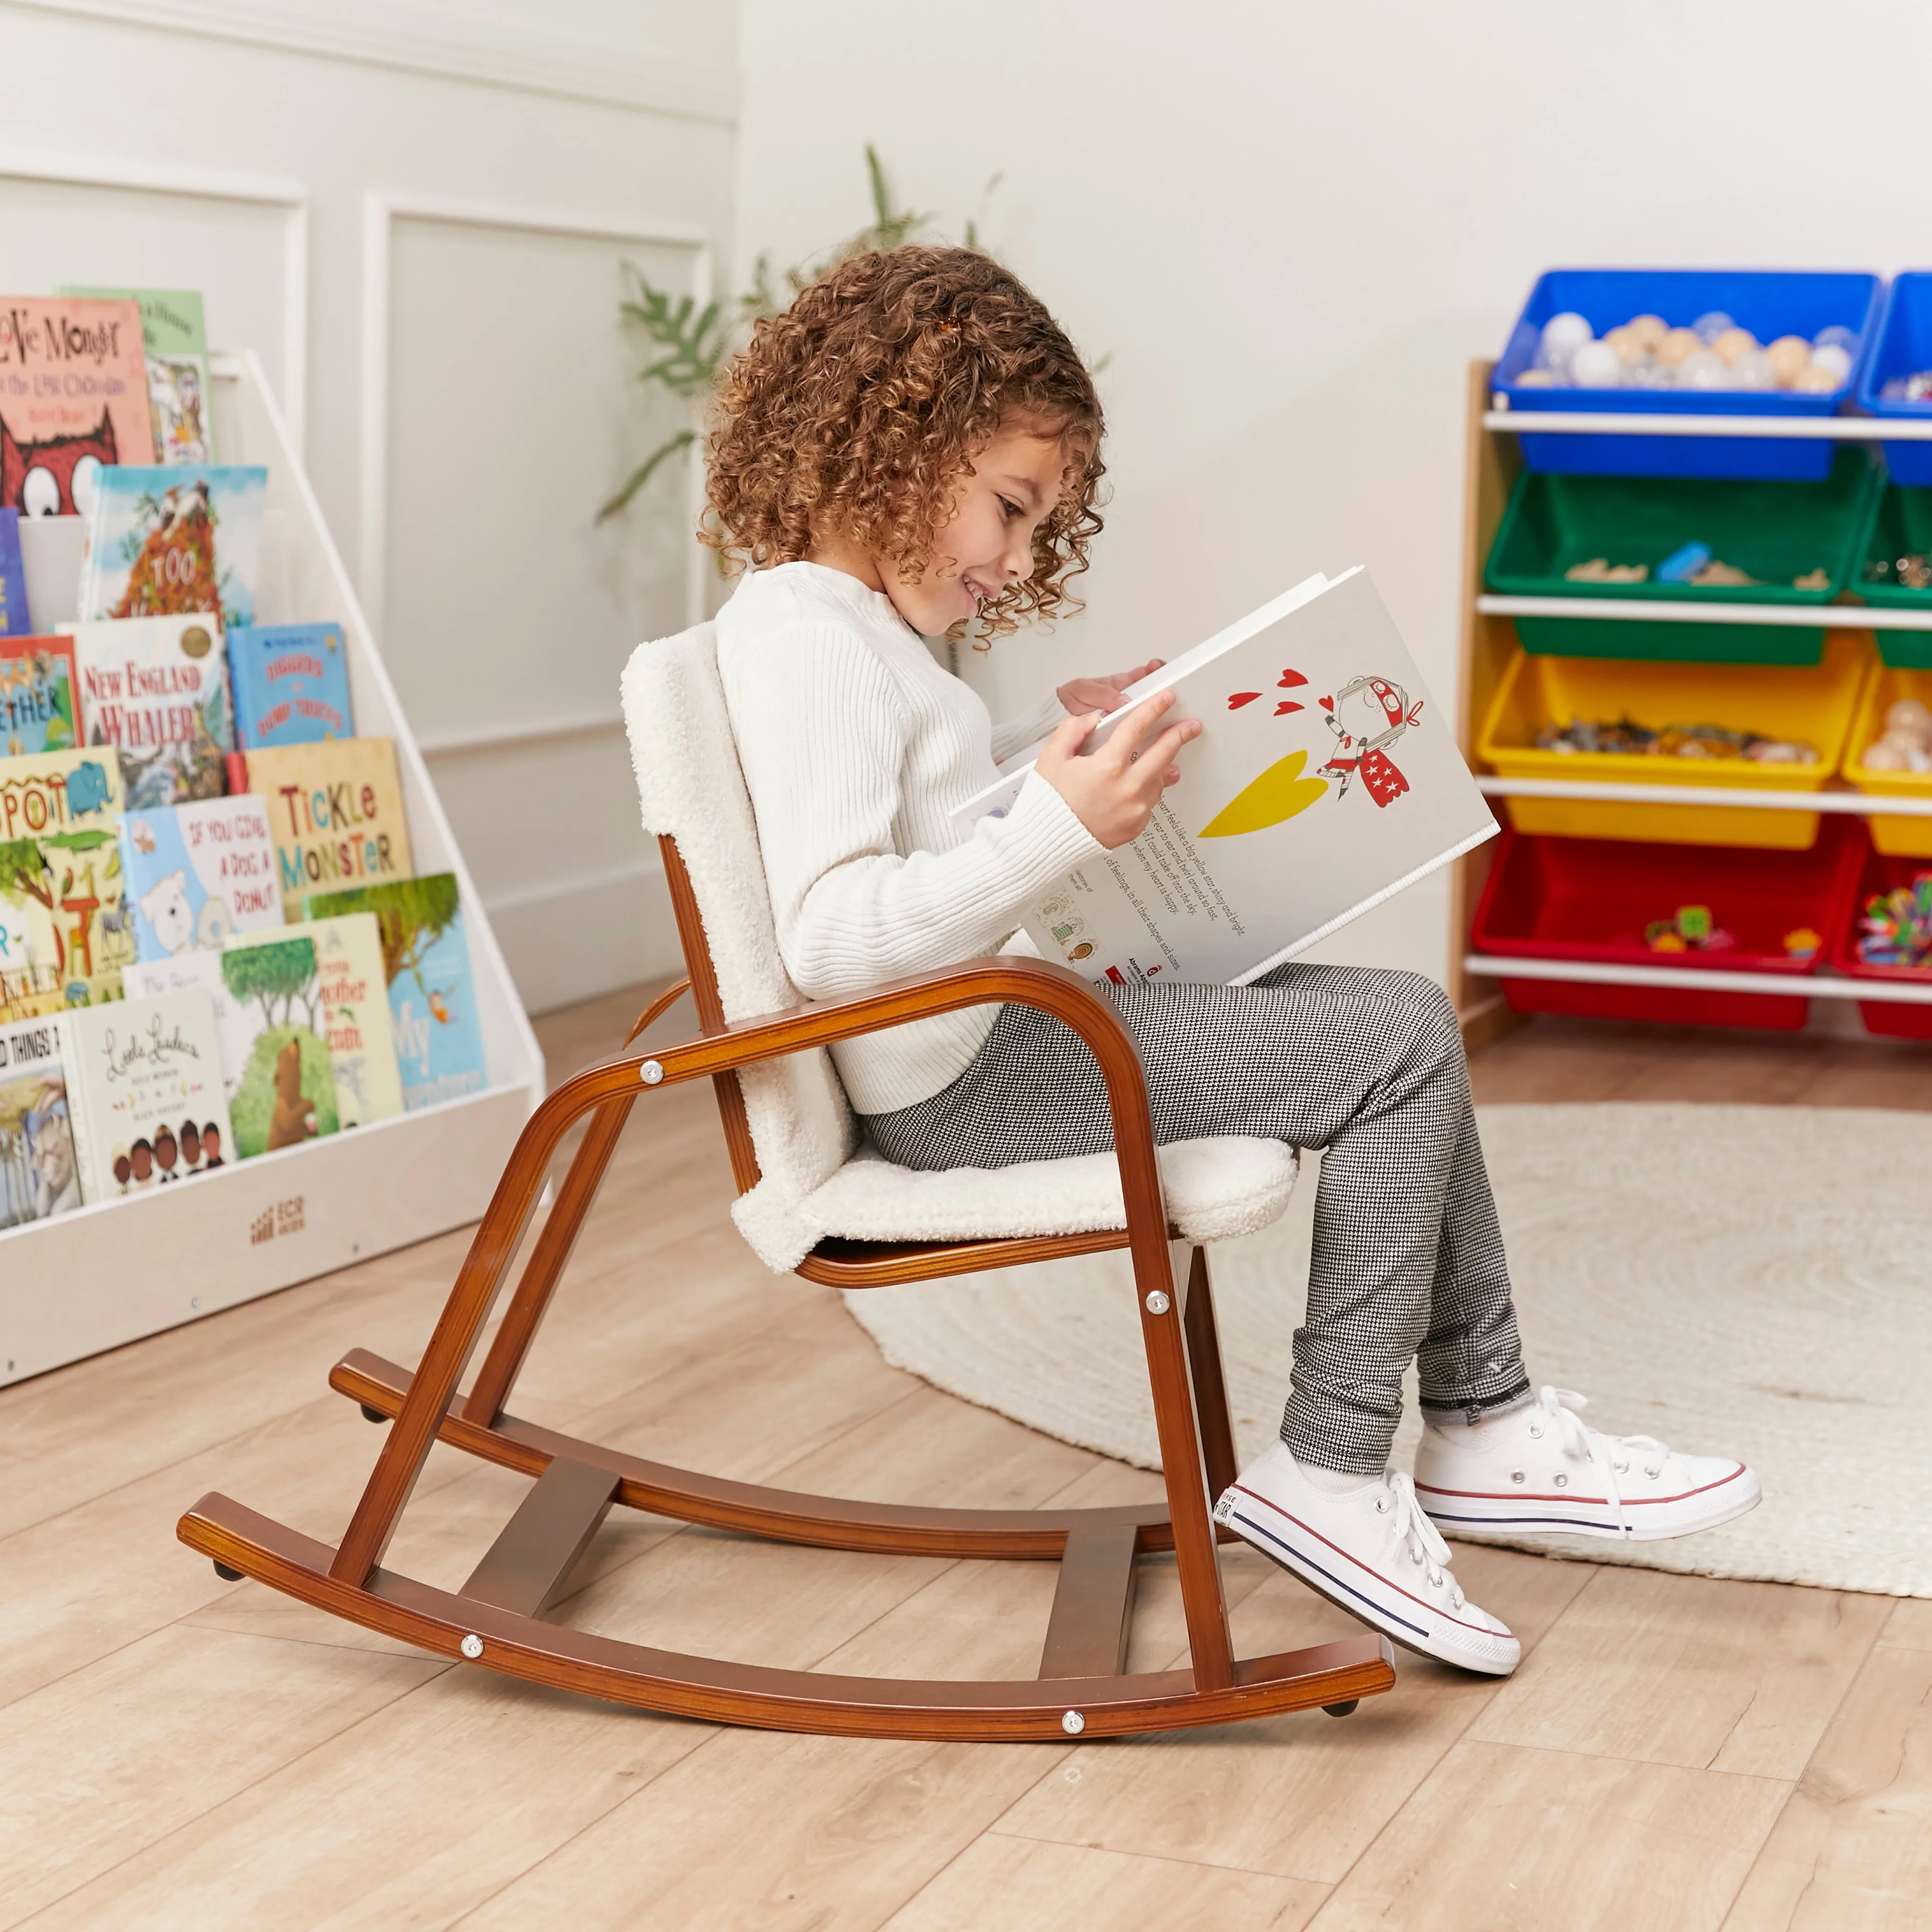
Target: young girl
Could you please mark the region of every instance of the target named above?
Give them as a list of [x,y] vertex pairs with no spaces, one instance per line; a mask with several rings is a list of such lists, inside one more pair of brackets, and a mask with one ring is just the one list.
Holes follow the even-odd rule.
[[[1198,723],[1170,716],[1171,694],[1144,708],[1094,754],[1080,754],[1096,721],[1160,662],[1066,685],[1035,714],[994,728],[980,698],[938,664],[922,640],[978,620],[988,637],[1063,608],[1097,532],[1102,413],[1078,354],[1036,298],[992,260],[965,250],[914,247],[848,259],[758,331],[727,376],[710,441],[710,542],[751,569],[718,619],[718,661],[787,969],[806,996],[825,998],[998,950],[1033,951],[1016,928],[1024,904],[1078,866],[1138,837]],[[1436,1524],[1651,1538],[1723,1522],[1756,1502],[1757,1480],[1744,1466],[1589,1430],[1568,1391],[1530,1391],[1454,1010],[1440,986],[1414,974],[1290,963],[1246,987],[1162,982],[1106,991],[1140,1053],[1157,1138],[1246,1134],[1322,1150],[1306,1324],[1299,1330],[1280,1438],[1220,1498],[1216,1514],[1253,1544],[1396,1640],[1478,1672],[1508,1674],[1520,1653],[1507,1626],[1463,1598]],[[1031,1009],[1010,1005],[934,1018],[835,1046],[835,1063],[874,1143],[891,1160],[919,1168],[991,1166],[1109,1150],[1110,1116],[1096,1065],[1070,1029]],[[1051,730],[1046,750],[1007,815],[959,831],[950,812],[994,779],[995,763]],[[1426,1428],[1414,1478],[1387,1467],[1409,1360],[1417,1360]]]

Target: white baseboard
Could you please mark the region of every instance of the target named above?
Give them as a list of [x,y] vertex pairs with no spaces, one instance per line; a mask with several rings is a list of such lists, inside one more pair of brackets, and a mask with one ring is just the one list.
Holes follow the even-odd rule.
[[538,1014],[681,969],[682,956],[665,880],[655,860],[608,872],[562,879],[542,886],[484,899],[490,920],[526,1011]]

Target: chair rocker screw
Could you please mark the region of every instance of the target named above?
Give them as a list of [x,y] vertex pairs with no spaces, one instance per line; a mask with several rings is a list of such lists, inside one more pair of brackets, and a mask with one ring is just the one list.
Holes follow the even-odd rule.
[[361,1414],[372,1424],[380,1424],[391,1420],[386,1412],[366,1404],[360,1404]]
[[483,1640],[474,1633],[464,1635],[461,1640],[459,1647],[462,1655],[466,1659],[475,1660],[482,1656],[484,1648]]
[[661,1083],[664,1077],[662,1064],[655,1060],[649,1060],[642,1063],[639,1069],[640,1078],[644,1084],[653,1086]]
[[1352,1700],[1322,1707],[1324,1713],[1335,1718],[1345,1718],[1352,1714],[1357,1708],[1359,1700]]
[[1145,1305],[1149,1312],[1156,1316],[1162,1316],[1168,1312],[1172,1306],[1171,1298],[1164,1292],[1157,1289],[1152,1292],[1146,1297]]
[[244,1572],[226,1565],[217,1560],[214,1562],[213,1567],[218,1576],[225,1581],[232,1582],[242,1580]]
[[1064,1715],[1061,1720],[1063,1730],[1069,1734],[1076,1736],[1084,1731],[1086,1720],[1078,1710],[1070,1709]]

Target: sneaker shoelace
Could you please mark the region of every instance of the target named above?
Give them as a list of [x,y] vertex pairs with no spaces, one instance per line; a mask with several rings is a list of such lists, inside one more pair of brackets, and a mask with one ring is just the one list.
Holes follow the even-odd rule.
[[1412,1478],[1405,1472],[1390,1470],[1385,1476],[1384,1492],[1376,1500],[1376,1513],[1389,1517],[1391,1532],[1398,1546],[1405,1549],[1412,1563],[1424,1566],[1432,1587],[1448,1582],[1452,1608],[1460,1610],[1466,1605],[1464,1593],[1450,1573],[1450,1553],[1445,1541],[1416,1498]]
[[1581,1420],[1580,1412],[1588,1406],[1588,1399],[1577,1392],[1546,1385],[1538,1392],[1538,1403],[1554,1428],[1558,1445],[1566,1456],[1591,1462],[1604,1484],[1607,1498],[1615,1512],[1618,1534],[1626,1538],[1631,1534],[1617,1478],[1628,1471],[1632,1451],[1650,1458],[1645,1473],[1654,1479],[1670,1452],[1666,1445],[1649,1436],[1611,1437],[1592,1429]]

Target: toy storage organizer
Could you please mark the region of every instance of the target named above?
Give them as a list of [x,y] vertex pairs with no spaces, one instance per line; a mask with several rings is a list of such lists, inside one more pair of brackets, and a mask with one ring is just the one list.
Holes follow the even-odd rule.
[[[479,1219],[522,1125],[545,1090],[542,1056],[314,494],[254,355],[213,357],[214,423],[224,460],[268,466],[260,596],[262,622],[337,618],[344,626],[358,733],[394,739],[418,870],[456,873],[489,1078],[482,1092],[296,1148],[228,1165],[222,1172],[0,1232],[0,1384],[20,1379]],[[31,597],[40,628],[75,614],[50,597],[48,586],[77,583],[76,532],[22,522]]]
[[[1919,454],[1932,478],[1932,405],[1897,405],[1886,416],[1713,415],[1672,392],[1645,394],[1643,412],[1598,406],[1593,392],[1510,391],[1491,363],[1471,366],[1462,629],[1462,746],[1508,830],[1457,867],[1450,987],[1473,1042],[1487,1036],[1514,1010],[1792,1030],[1826,1014],[1835,1030],[1932,1040],[1932,970],[1864,966],[1857,958],[1858,921],[1866,898],[1932,869],[1932,776],[1868,770],[1861,762],[1890,704],[1902,697],[1932,701],[1932,591],[1862,582],[1865,558],[1932,548],[1932,495],[1903,489],[1867,455],[1877,444]],[[1714,724],[1810,741],[1816,762],[1784,764],[1539,749],[1538,728],[1578,718]],[[1702,536],[1724,560],[1771,582],[1732,590],[1564,581],[1565,569],[1590,557],[1652,562],[1675,532]],[[1859,302],[1867,347],[1853,377],[1872,392],[1899,368],[1932,365],[1932,278],[1900,277],[1880,326],[1876,300]],[[1709,447],[1734,437],[1739,444],[1816,447],[1810,480],[1773,469],[1725,472],[1724,464],[1643,458],[1642,448]],[[1725,950],[1652,951],[1645,926],[1702,903],[1735,941]],[[1924,304],[1923,337],[1894,343],[1906,295]],[[1832,587],[1808,595],[1784,586],[1821,567]],[[1618,527],[1636,527],[1643,556],[1615,556]],[[1822,942],[1808,958],[1783,943],[1807,928]],[[1657,305],[1616,293],[1612,319]],[[1612,460],[1571,460],[1598,445],[1617,446]],[[1582,307],[1558,289],[1544,306]],[[1727,396],[1731,406],[1792,399]],[[1802,512],[1808,542],[1792,547]]]

